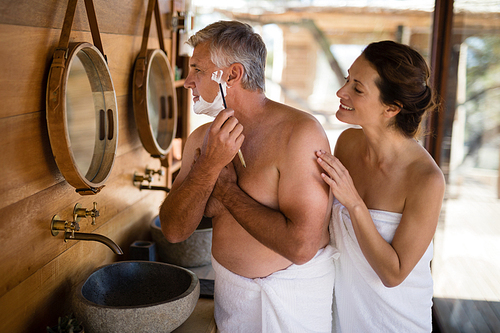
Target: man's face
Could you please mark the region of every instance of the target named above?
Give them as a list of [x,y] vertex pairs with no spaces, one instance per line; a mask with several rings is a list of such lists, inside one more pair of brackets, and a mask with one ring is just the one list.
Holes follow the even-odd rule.
[[199,97],[202,96],[205,101],[212,103],[218,94],[219,88],[217,83],[212,80],[212,73],[218,69],[210,58],[210,53],[208,47],[208,42],[199,44],[195,48],[193,54],[189,62],[189,73],[184,84],[184,88],[192,88],[193,100],[195,103],[199,101]]

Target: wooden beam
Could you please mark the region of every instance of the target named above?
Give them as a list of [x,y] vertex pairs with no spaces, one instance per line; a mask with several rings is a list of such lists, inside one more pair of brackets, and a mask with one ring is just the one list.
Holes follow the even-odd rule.
[[[453,0],[436,0],[434,15],[434,26],[432,39],[431,56],[431,84],[436,90],[439,99],[443,99],[446,94],[448,71],[448,67],[450,58],[452,26],[453,22]],[[443,140],[444,130],[443,126],[445,113],[442,109],[429,117],[427,126],[431,134],[425,141],[425,147],[433,157],[438,165],[440,165],[441,155],[441,148]]]

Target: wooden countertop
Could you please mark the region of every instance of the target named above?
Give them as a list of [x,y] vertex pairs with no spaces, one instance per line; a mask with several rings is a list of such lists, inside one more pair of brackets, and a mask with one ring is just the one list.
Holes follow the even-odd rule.
[[214,316],[214,303],[213,299],[204,298],[200,298],[197,303],[193,312],[187,320],[179,327],[172,333],[216,333],[216,328]]

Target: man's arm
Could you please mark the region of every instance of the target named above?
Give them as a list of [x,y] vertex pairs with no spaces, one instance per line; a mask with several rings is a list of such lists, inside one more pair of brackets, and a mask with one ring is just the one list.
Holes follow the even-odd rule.
[[326,244],[325,235],[327,222],[325,218],[328,208],[328,189],[320,176],[321,172],[316,162],[315,153],[316,149],[330,150],[327,138],[321,126],[313,121],[309,121],[299,129],[295,130],[286,147],[286,153],[279,164],[279,210],[270,208],[259,203],[242,190],[236,183],[236,175],[231,164],[221,173],[213,194],[228,210],[243,228],[264,245],[296,264],[303,264],[312,259],[319,249]]
[[[204,125],[197,129],[189,136],[184,149],[181,170],[176,178],[166,199],[160,208],[160,218],[162,231],[168,241],[174,243],[187,239],[194,231],[201,220],[210,196],[221,169],[235,156],[243,141],[242,128],[233,116],[233,110],[223,110],[215,119],[213,123]],[[202,145],[199,157],[195,156],[196,151]]]

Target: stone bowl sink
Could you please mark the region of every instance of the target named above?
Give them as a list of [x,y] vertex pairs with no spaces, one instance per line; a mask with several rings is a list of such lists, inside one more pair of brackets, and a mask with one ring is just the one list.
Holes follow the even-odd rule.
[[152,237],[156,245],[158,252],[159,260],[165,262],[189,268],[203,266],[211,263],[212,229],[212,219],[203,217],[198,227],[190,237],[183,242],[175,243],[168,242],[161,231],[161,226],[159,217],[157,216],[151,221],[150,228]]
[[86,333],[163,332],[170,332],[180,326],[191,314],[199,298],[200,288],[198,277],[192,272],[184,268],[164,263],[145,261],[123,261],[100,267],[95,271],[84,281],[78,285],[72,301],[75,317],[82,322]]

